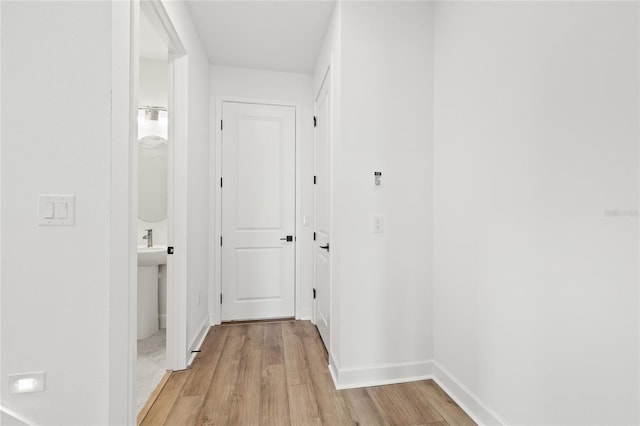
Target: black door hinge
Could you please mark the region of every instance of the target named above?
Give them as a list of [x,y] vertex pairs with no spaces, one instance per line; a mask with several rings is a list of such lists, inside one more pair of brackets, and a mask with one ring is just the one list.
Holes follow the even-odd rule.
[[313,299],[316,299],[316,290],[317,289],[313,288]]
[[314,232],[313,235],[313,239],[315,242],[316,238],[316,232]]
[[223,302],[223,296],[221,292],[220,297],[220,304],[224,303]]
[[174,247],[172,246],[168,246],[167,249],[167,254],[172,255],[170,254],[174,254]]
[[223,120],[221,120],[221,130],[223,130]]
[[317,127],[317,120],[316,116],[313,117],[314,127]]
[[223,238],[224,237],[220,236],[220,246],[224,245],[223,244]]
[[317,184],[317,176],[314,175],[313,179],[313,183],[314,185]]
[[222,189],[223,185],[223,179],[221,176],[220,181],[220,186]]

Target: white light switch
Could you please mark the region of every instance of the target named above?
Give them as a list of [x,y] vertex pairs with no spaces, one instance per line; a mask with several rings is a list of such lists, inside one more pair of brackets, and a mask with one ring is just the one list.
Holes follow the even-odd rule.
[[384,216],[378,216],[380,215],[376,216],[373,216],[373,233],[383,233],[384,231]]
[[39,195],[38,222],[40,226],[72,226],[75,222],[75,196],[47,195]]
[[47,201],[46,203],[45,201],[43,216],[46,219],[53,219],[55,216],[55,203]]
[[60,219],[67,219],[68,217],[68,203],[66,202],[58,202],[57,205],[57,210],[58,212],[57,217]]

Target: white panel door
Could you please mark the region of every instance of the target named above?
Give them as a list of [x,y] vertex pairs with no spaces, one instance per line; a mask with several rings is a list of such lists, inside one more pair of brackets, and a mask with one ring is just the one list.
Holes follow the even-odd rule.
[[314,249],[315,265],[315,291],[314,316],[317,327],[327,349],[329,349],[330,299],[329,283],[330,263],[329,239],[330,229],[330,172],[329,164],[330,158],[330,126],[329,73],[323,84],[316,102],[316,125],[315,152],[316,162],[315,207],[315,245]]
[[222,321],[289,317],[294,316],[295,228],[295,107],[233,102],[222,102],[222,109],[222,278]]

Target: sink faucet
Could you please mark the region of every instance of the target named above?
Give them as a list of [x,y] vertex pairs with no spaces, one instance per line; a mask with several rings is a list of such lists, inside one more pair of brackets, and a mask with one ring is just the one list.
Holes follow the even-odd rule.
[[142,238],[147,240],[147,247],[153,247],[153,233],[152,229],[146,229],[147,234],[142,237]]

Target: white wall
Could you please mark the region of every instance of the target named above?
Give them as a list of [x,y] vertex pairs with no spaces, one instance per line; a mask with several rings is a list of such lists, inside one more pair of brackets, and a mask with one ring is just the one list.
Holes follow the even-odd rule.
[[207,57],[193,24],[188,8],[184,2],[162,1],[187,52],[188,58],[188,131],[187,222],[187,335],[188,350],[192,350],[204,328],[209,326],[207,303],[209,278],[209,246],[208,231],[210,224],[209,199],[209,166],[208,162],[209,152],[209,66]]
[[[433,39],[432,16],[433,4],[426,2],[345,2],[341,4],[340,56],[341,124],[339,141],[334,146],[339,152],[339,165],[334,164],[334,210],[340,221],[332,224],[332,266],[337,274],[333,274],[332,291],[339,289],[339,316],[333,315],[332,321],[337,321],[339,351],[333,354],[338,385],[342,386],[361,385],[369,381],[399,381],[427,375],[433,352],[431,332],[432,316],[432,101]],[[374,215],[384,215],[384,234],[372,233]],[[373,189],[373,171],[382,171],[383,189]]]
[[[296,222],[300,259],[300,302],[296,307],[296,318],[309,319],[311,315],[313,276],[312,239],[313,227],[313,112],[312,75],[220,66],[210,66],[211,108],[211,122],[216,123],[217,98],[221,96],[247,98],[261,100],[286,101],[299,104],[300,140],[297,141],[297,155],[300,161],[299,167],[300,175],[296,177],[299,182],[300,209]],[[219,318],[219,290],[215,290],[215,282],[212,276],[209,301],[211,319]],[[216,180],[215,171],[215,156],[211,155],[212,180]],[[302,226],[302,216],[309,216],[309,226]],[[212,144],[215,143],[215,132],[212,132]],[[215,197],[215,184],[211,196]],[[214,250],[218,250],[219,246],[215,243]],[[211,231],[216,232],[215,228]]]
[[[120,176],[110,176],[112,149],[111,139],[112,41],[112,11],[118,7],[108,2],[2,2],[2,244],[13,248],[2,252],[2,404],[39,424],[105,424],[134,417],[125,414],[129,387],[120,371],[130,367],[124,343],[110,348],[110,326],[125,327],[126,317],[110,318],[109,313],[114,302],[126,312],[125,290],[111,294],[124,297],[110,300],[110,273],[127,268],[110,251],[111,244],[122,239],[109,233],[115,219],[127,216],[111,210],[120,194],[109,194],[111,183]],[[184,3],[167,2],[166,7],[189,55],[188,198],[188,289],[188,340],[192,343],[207,323],[208,257],[208,64]],[[46,228],[37,226],[37,194],[76,194],[76,223],[74,227]],[[46,392],[20,395],[7,395],[7,373],[46,370]],[[81,402],[69,408],[72,401]]]
[[167,60],[162,60],[146,58],[140,58],[140,71],[139,104],[142,106],[149,106],[168,107],[168,86],[169,82],[168,69],[168,64]]
[[[111,65],[111,4],[107,2],[2,2],[2,123],[1,127],[2,215],[2,331],[2,404],[39,424],[104,424],[108,423],[109,325],[109,253],[110,241],[109,180],[111,129],[110,113]],[[38,227],[36,207],[38,194],[74,194],[76,198],[76,225],[69,227]],[[8,394],[7,374],[46,370],[46,392],[19,395]]]
[[[638,74],[638,3],[616,2],[445,2],[436,4],[435,61],[435,361],[506,424],[638,424],[638,342]],[[610,217],[607,210],[631,211],[631,216]]]

